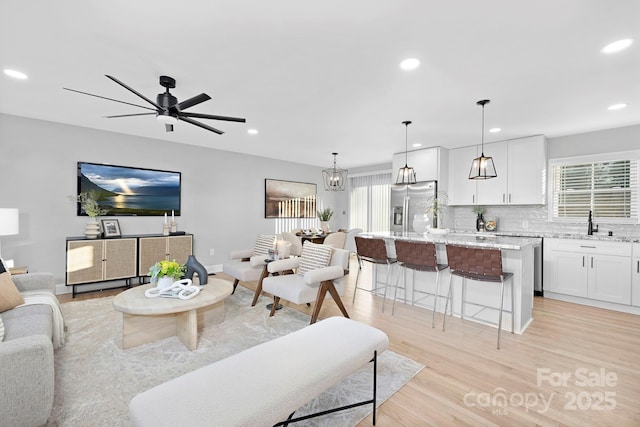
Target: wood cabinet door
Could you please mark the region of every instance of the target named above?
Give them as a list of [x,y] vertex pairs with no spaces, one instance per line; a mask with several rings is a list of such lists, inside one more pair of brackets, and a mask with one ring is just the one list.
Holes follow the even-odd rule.
[[588,288],[588,297],[594,299],[622,304],[631,305],[631,259],[627,257],[597,254],[598,255],[590,255],[588,269],[589,273]]
[[137,247],[137,239],[133,238],[126,238],[122,239],[104,240],[104,280],[111,280],[135,277],[137,274],[136,263]]
[[67,249],[66,284],[70,285],[95,282],[101,281],[103,277],[103,240],[79,240],[77,241],[67,241]]
[[150,267],[159,261],[167,259],[167,237],[144,237],[139,239],[138,275],[142,276],[147,275]]
[[192,255],[192,237],[194,236],[188,235],[182,236],[172,236],[168,238],[168,243],[167,260],[174,260],[180,264],[185,264],[187,261],[189,255]]

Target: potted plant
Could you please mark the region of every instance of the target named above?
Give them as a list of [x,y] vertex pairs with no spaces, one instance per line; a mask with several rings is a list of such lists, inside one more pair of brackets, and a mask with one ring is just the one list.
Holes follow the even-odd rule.
[[97,191],[89,191],[87,192],[81,192],[76,199],[80,204],[82,211],[88,215],[90,219],[85,228],[85,234],[87,238],[96,238],[100,233],[100,227],[97,220],[98,217],[105,214],[109,211],[101,207],[98,203],[99,195]]
[[174,260],[172,261],[163,260],[155,263],[149,270],[149,274],[151,277],[151,283],[157,283],[158,288],[166,288],[171,286],[176,281],[180,280],[184,276],[186,269],[185,265],[181,265]]
[[448,229],[443,228],[445,215],[448,209],[448,197],[446,193],[442,192],[437,192],[434,196],[430,197],[427,201],[426,213],[433,215],[433,223],[431,228],[429,231],[435,234],[447,234]]
[[317,211],[317,215],[321,223],[321,228],[324,233],[328,233],[330,230],[329,226],[329,222],[334,213],[332,209],[330,208],[325,208],[325,209]]
[[479,231],[484,231],[485,226],[485,222],[483,216],[487,209],[483,206],[475,206],[474,205],[473,210],[477,215],[476,222],[476,230]]

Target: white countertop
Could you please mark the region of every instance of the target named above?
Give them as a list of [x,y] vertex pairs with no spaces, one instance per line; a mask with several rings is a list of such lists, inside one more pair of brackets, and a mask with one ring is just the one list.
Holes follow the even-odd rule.
[[382,232],[380,233],[363,233],[362,237],[380,237],[407,240],[424,241],[442,244],[457,244],[469,246],[494,248],[508,250],[519,250],[527,246],[538,246],[541,242],[540,237],[517,237],[505,236],[489,233],[463,233],[455,232],[444,235],[437,235],[428,233],[424,236],[416,233],[398,233]]

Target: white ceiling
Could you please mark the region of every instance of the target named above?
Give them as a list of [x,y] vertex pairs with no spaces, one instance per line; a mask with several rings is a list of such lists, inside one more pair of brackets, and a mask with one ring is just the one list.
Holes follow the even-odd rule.
[[[404,120],[413,120],[408,130],[409,142],[450,148],[480,143],[481,109],[475,102],[486,97],[492,101],[485,109],[486,128],[501,126],[502,133],[486,135],[485,142],[542,133],[552,137],[640,123],[640,1],[636,0],[411,0],[268,0],[171,0],[64,0],[3,0],[0,5],[0,67],[22,70],[30,79],[21,82],[0,74],[0,112],[75,125],[293,161],[320,166],[331,166],[333,150],[338,152],[338,167],[352,167],[389,162],[393,153],[405,150]],[[206,123],[227,132],[221,136],[182,122],[170,134],[151,116],[111,119],[102,116],[148,111],[62,90],[66,87],[138,104],[146,103],[103,75],[112,75],[152,99],[163,90],[157,82],[160,75],[170,75],[178,81],[173,93],[180,101],[205,91],[212,99],[188,111],[247,118],[247,124],[216,121]],[[630,48],[613,56],[599,53],[604,44],[623,38],[636,39]],[[411,72],[400,70],[398,63],[409,56],[421,59],[421,67]],[[609,105],[622,102],[629,104],[625,110],[607,111]],[[260,131],[256,136],[246,133],[250,127]]]

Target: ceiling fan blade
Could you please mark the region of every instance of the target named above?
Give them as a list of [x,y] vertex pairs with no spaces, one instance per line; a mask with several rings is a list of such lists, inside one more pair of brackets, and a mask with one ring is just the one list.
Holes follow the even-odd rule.
[[68,90],[69,91],[78,93],[95,97],[125,104],[142,108],[155,111],[157,110],[152,108],[140,105],[127,102],[114,99],[98,95],[85,92],[73,89],[63,87],[64,90]]
[[205,119],[222,120],[227,121],[240,122],[245,123],[247,119],[233,117],[214,115],[197,113],[181,112],[180,111],[179,115],[185,117],[201,118]]
[[174,129],[173,124],[171,124],[165,123],[165,126],[166,132],[173,132]]
[[163,110],[164,112],[164,108],[160,106],[155,102],[146,97],[138,92],[117,79],[109,75],[105,75],[105,76],[123,87],[149,103],[154,106],[159,110]]
[[[184,110],[191,107],[211,99],[211,97],[204,93],[200,94],[179,103],[177,105],[178,110]],[[172,108],[174,107],[169,107]]]
[[199,122],[186,117],[180,115],[179,114],[178,119],[197,126],[208,130],[216,133],[220,135],[224,134],[224,132]]
[[118,115],[104,116],[104,118],[117,118],[126,117],[139,116],[152,115],[156,115],[157,113],[153,112],[155,113],[142,113],[130,114]]

